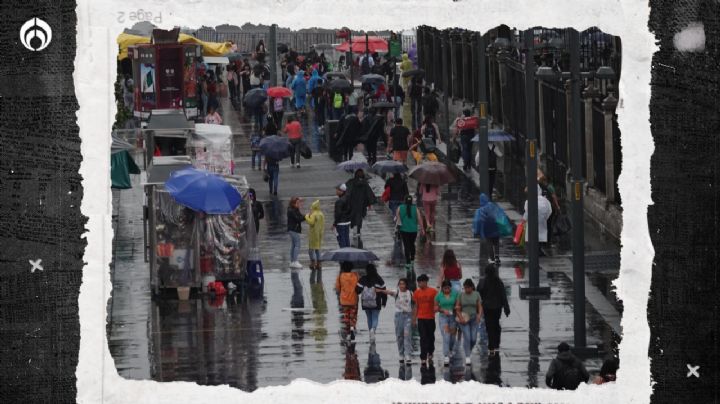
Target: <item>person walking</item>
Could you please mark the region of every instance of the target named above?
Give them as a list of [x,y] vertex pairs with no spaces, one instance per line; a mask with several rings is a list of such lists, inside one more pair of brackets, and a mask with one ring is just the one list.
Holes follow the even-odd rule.
[[462,269],[460,264],[457,260],[454,251],[451,249],[447,249],[444,253],[442,258],[439,281],[442,284],[445,280],[449,281],[453,290],[460,294],[461,290]]
[[464,109],[463,112],[463,117],[459,117],[456,121],[456,125],[457,130],[456,135],[460,140],[461,150],[463,162],[463,171],[469,171],[472,166],[472,140],[475,135],[475,129],[460,129],[457,124],[457,122],[464,118],[468,118],[472,115],[472,111],[469,109]]
[[250,204],[255,226],[256,234],[258,234],[260,226],[260,221],[264,218],[265,214],[264,213],[264,209],[261,203],[256,200],[256,193],[253,188],[249,188],[247,193]]
[[270,105],[272,105],[272,115],[274,120],[278,125],[282,125],[285,107],[285,98],[282,97],[270,98]]
[[411,126],[412,130],[415,130],[421,126],[422,112],[423,79],[419,76],[415,76],[412,80],[409,85],[409,89],[408,91],[410,100],[411,114]]
[[480,206],[476,211],[474,216],[472,229],[473,235],[487,241],[490,245],[490,250],[488,261],[496,265],[500,266],[500,254],[499,241],[500,237],[511,234],[503,234],[503,231],[498,224],[500,218],[507,226],[509,231],[509,220],[503,210],[496,204],[490,201],[488,197],[485,193],[481,193],[479,199]]
[[408,288],[408,281],[405,277],[398,280],[397,290],[378,290],[378,293],[383,293],[395,297],[395,313],[394,317],[395,333],[399,356],[399,363],[407,365],[411,365],[412,342],[413,294]]
[[277,196],[277,192],[279,181],[279,171],[280,169],[278,160],[275,160],[265,156],[264,161],[264,169],[267,175],[268,179],[269,191],[270,195]]
[[260,63],[264,63],[265,61],[266,49],[264,42],[264,40],[260,39],[256,47],[255,53],[255,57],[259,64]]
[[322,247],[322,243],[324,235],[324,230],[325,220],[323,212],[320,209],[320,200],[315,200],[311,205],[311,212],[305,215],[305,221],[309,224],[308,239],[308,245],[310,262],[310,269],[315,270],[321,269],[320,251]]
[[390,131],[389,140],[387,150],[388,153],[392,152],[393,160],[406,164],[409,147],[408,140],[410,136],[410,131],[407,127],[403,126],[403,122],[402,118],[396,118],[394,127]]
[[290,114],[288,116],[287,123],[284,129],[284,131],[287,135],[293,150],[290,156],[291,160],[291,167],[294,166],[297,168],[300,168],[300,147],[303,140],[303,136],[302,127],[300,123],[294,115]]
[[401,173],[394,173],[392,177],[388,178],[385,183],[385,188],[389,188],[389,199],[388,204],[393,218],[396,218],[398,207],[404,202],[405,198],[409,193],[407,182]]
[[422,109],[425,117],[430,119],[435,123],[437,113],[439,109],[439,103],[435,94],[427,87],[425,87],[423,92],[422,101]]
[[351,159],[358,139],[361,137],[362,127],[361,118],[362,120],[362,111],[357,114],[348,113],[343,116],[338,123],[336,135],[336,148],[340,150],[342,156],[342,160],[346,161]]
[[616,374],[619,367],[619,363],[618,359],[613,357],[605,360],[604,361],[601,367],[599,375],[594,379],[593,384],[603,384],[617,381],[616,380]]
[[434,232],[437,202],[439,197],[439,186],[431,184],[420,184],[420,192],[422,196],[422,204],[425,214],[425,218],[427,222],[427,232]]
[[349,195],[348,197],[351,209],[351,228],[355,228],[357,237],[360,238],[363,221],[367,213],[368,209],[371,209],[372,205],[376,203],[376,198],[366,178],[363,170],[360,169],[355,172],[354,178],[346,182]]
[[[548,239],[548,231],[547,224],[552,212],[552,208],[548,199],[542,195],[542,190],[539,184],[537,190],[538,220],[537,224],[538,234],[538,248],[540,256],[545,256],[540,248],[540,243],[547,243]],[[528,202],[526,199],[524,206],[523,222],[527,224],[528,216]],[[525,241],[529,241],[529,231],[525,231]]]
[[229,65],[226,67],[227,73],[226,74],[228,84],[230,100],[233,104],[237,98],[236,89],[237,91],[237,77],[236,70],[234,65]]
[[358,273],[352,272],[353,266],[352,262],[341,262],[341,272],[336,279],[335,288],[339,298],[339,303],[341,307],[341,312],[343,317],[342,321],[345,327],[345,334],[348,341],[355,339],[355,329],[357,321],[357,315],[358,295],[356,291],[359,279]]
[[420,357],[422,365],[428,366],[432,363],[434,352],[436,323],[435,322],[435,298],[438,291],[434,288],[428,288],[429,277],[425,274],[421,274],[417,279],[418,288],[413,295],[413,326],[417,325],[420,339]]
[[361,298],[361,305],[366,314],[368,323],[369,337],[371,343],[375,341],[375,336],[378,325],[380,312],[381,308],[386,306],[387,300],[387,295],[378,291],[386,289],[384,281],[378,273],[375,264],[368,264],[366,267],[366,274],[359,279],[357,291]]
[[480,294],[475,290],[475,286],[472,280],[468,278],[463,283],[464,290],[458,297],[455,308],[460,329],[462,333],[463,347],[465,355],[465,365],[471,365],[471,353],[477,341],[477,333],[478,323],[483,314]]
[[[403,53],[401,57],[402,60],[400,66],[400,70],[402,74],[413,69],[413,65],[407,53]],[[408,86],[410,82],[410,77],[402,76],[402,81],[403,89],[408,90]]]
[[242,91],[243,97],[251,88],[251,68],[248,61],[244,60],[242,69],[239,74],[242,87]]
[[336,187],[336,194],[338,198],[335,202],[333,228],[340,248],[349,247],[350,243],[349,232],[350,234],[350,226],[352,218],[351,213],[351,208],[346,195],[347,187],[344,183]]
[[395,220],[399,228],[400,236],[402,240],[406,262],[405,268],[408,272],[414,268],[415,253],[416,251],[415,244],[419,230],[422,236],[425,232],[422,220],[419,220],[420,216],[419,209],[413,203],[413,197],[408,194],[405,198],[405,203],[399,206],[396,213]]
[[435,310],[438,314],[439,323],[441,334],[443,338],[443,347],[444,365],[449,366],[451,353],[454,349],[454,345],[456,340],[457,326],[455,318],[454,310],[458,296],[458,292],[454,291],[450,281],[446,279],[442,281],[440,291],[435,298]]
[[304,110],[306,102],[307,88],[307,84],[304,77],[304,73],[302,70],[298,70],[295,77],[291,83],[291,87],[295,101],[295,109],[301,114]]
[[501,328],[500,321],[501,313],[503,310],[507,318],[510,314],[510,309],[504,284],[498,275],[497,268],[494,264],[486,265],[485,272],[485,277],[481,285],[478,285],[478,291],[481,296],[483,311],[488,337],[488,348],[490,357],[497,354],[500,343],[501,335]]
[[221,125],[223,121],[222,118],[215,108],[215,105],[210,105],[207,110],[207,114],[205,117],[204,122],[207,124],[214,124]]
[[557,346],[558,353],[551,363],[546,374],[545,381],[547,386],[553,389],[560,390],[575,390],[583,382],[587,383],[589,379],[589,374],[581,361],[570,352],[570,348],[567,343],[563,342]]
[[305,216],[301,213],[302,199],[296,196],[291,198],[287,210],[287,228],[291,240],[290,261],[290,267],[296,269],[302,268],[302,266],[298,260],[301,244],[301,225],[304,220],[305,222]]
[[550,202],[551,208],[551,214],[547,221],[547,244],[550,245],[552,244],[553,229],[555,220],[561,212],[558,196],[554,186],[545,175],[542,171],[538,170],[538,183],[543,192],[542,195]]

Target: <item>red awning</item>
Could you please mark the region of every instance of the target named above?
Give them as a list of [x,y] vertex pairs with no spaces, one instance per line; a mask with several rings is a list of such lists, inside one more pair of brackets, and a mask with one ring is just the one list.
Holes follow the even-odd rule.
[[[380,37],[372,36],[367,37],[367,42],[365,36],[359,36],[352,39],[352,52],[357,53],[364,53],[367,49],[370,53],[379,52],[388,52],[388,44],[386,40]],[[335,48],[337,51],[344,52],[348,52],[349,48],[349,42],[346,41]]]

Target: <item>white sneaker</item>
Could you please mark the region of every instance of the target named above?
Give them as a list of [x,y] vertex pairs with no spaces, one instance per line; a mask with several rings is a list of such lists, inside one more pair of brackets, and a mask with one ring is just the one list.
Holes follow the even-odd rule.
[[290,263],[290,267],[292,268],[301,269],[302,267],[302,266],[298,261],[294,261]]
[[375,330],[370,330],[369,335],[370,341],[373,342],[375,341]]
[[444,365],[447,366],[448,366],[450,362],[450,358],[447,356],[445,356],[444,359]]
[[471,365],[471,360],[469,357],[465,359],[465,365],[467,366]]
[[411,356],[407,355],[409,356],[405,356],[405,364],[411,364],[412,362]]
[[297,163],[296,166],[296,168],[300,168],[300,163]]

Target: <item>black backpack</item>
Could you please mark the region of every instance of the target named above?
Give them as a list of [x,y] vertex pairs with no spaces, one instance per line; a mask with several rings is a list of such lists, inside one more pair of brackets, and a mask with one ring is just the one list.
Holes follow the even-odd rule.
[[579,368],[573,364],[568,366],[563,367],[559,375],[561,380],[560,386],[567,390],[575,390],[582,382],[582,376]]

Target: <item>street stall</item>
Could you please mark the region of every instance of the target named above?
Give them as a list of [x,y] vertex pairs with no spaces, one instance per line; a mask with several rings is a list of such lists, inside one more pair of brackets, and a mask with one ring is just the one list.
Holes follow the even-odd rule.
[[188,154],[187,145],[196,124],[192,121],[188,121],[182,111],[162,111],[156,110],[151,113],[143,134],[145,138],[146,152],[146,165],[149,165],[154,156],[184,156]]
[[157,294],[164,289],[190,288],[198,290],[206,288],[208,283],[218,281],[240,283],[245,279],[247,258],[249,251],[246,232],[252,215],[247,212],[249,206],[246,202],[248,184],[244,176],[220,175],[193,168],[191,156],[170,156],[166,157],[154,157],[148,169],[148,178],[145,184],[146,194],[146,236],[148,247],[151,285],[153,292]]
[[232,157],[234,153],[231,128],[227,125],[205,124],[196,124],[194,130],[191,134],[189,153],[195,167],[218,174],[227,175],[233,175],[234,165]]

